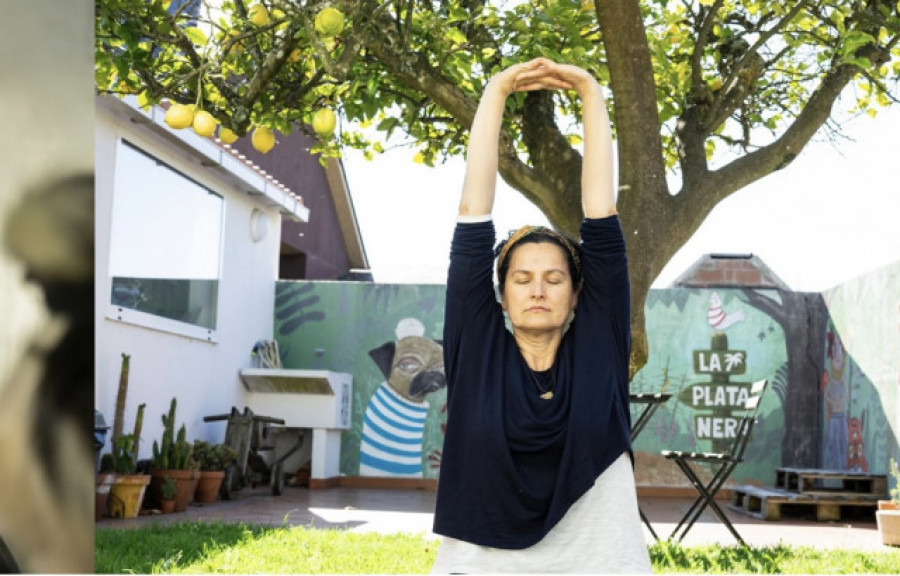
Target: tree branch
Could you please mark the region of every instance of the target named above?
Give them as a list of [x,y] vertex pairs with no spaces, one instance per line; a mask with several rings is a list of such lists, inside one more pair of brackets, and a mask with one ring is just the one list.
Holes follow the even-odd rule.
[[[466,129],[470,128],[477,108],[477,102],[460,89],[455,83],[444,78],[422,55],[409,51],[397,35],[396,28],[391,25],[391,19],[378,15],[361,15],[360,41],[367,51],[391,73],[398,77],[400,83],[425,94],[436,104],[448,112]],[[499,171],[504,180],[545,213],[552,224],[569,233],[571,229],[561,222],[560,211],[554,200],[557,191],[549,180],[520,160],[513,141],[507,133],[501,132],[499,142]]]
[[[804,8],[810,3],[803,1],[799,2],[775,24],[771,27],[760,33],[757,39],[736,62],[733,66],[724,82],[720,97],[714,98],[703,120],[700,133],[705,139],[716,127],[725,122],[744,101],[749,93],[751,85],[755,78],[755,68],[765,68],[765,64],[761,62],[759,51],[776,33],[781,30]],[[748,70],[748,82],[742,82],[741,74]]]
[[781,137],[770,144],[737,159],[720,169],[709,173],[703,180],[692,179],[696,189],[687,190],[694,202],[680,203],[681,213],[687,217],[688,213],[701,214],[700,221],[716,204],[736,191],[766,175],[785,167],[790,164],[809,142],[817,131],[830,117],[832,106],[843,90],[858,71],[854,65],[842,65],[826,75],[794,122]]

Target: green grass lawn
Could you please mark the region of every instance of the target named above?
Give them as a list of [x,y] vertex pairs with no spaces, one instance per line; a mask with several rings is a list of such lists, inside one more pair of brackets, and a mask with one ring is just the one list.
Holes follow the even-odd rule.
[[[428,572],[436,554],[437,542],[420,535],[359,533],[331,529],[323,530],[300,527],[266,527],[237,524],[193,522],[170,525],[152,525],[135,529],[97,529],[95,548],[95,572],[100,573],[227,573],[257,574],[266,573],[420,574]],[[886,550],[879,553],[782,546],[755,548],[710,546],[686,547],[664,542],[649,547],[654,572],[683,573],[744,573],[825,574],[851,573],[900,574],[900,550]]]

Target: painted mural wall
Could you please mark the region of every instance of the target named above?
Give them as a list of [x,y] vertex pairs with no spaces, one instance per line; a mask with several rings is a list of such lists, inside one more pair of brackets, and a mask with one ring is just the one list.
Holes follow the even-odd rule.
[[352,428],[343,434],[340,473],[349,476],[382,476],[416,478],[437,478],[443,437],[444,410],[446,399],[441,340],[443,328],[444,285],[396,285],[348,282],[282,282],[276,286],[276,335],[285,368],[323,369],[353,374]]
[[822,351],[825,361],[820,383],[823,430],[820,446],[824,467],[886,474],[891,458],[900,460],[897,438],[900,431],[900,404],[897,397],[900,384],[900,262],[880,269],[826,292],[823,296],[829,310],[829,319]]
[[661,457],[661,450],[683,450],[703,452],[716,452],[729,449],[735,439],[736,428],[751,383],[766,378],[769,384],[760,404],[758,420],[745,453],[745,460],[732,474],[733,481],[769,484],[774,480],[774,468],[781,465],[781,438],[784,428],[784,408],[779,390],[788,385],[783,375],[786,358],[784,331],[771,317],[748,304],[741,289],[671,289],[650,291],[646,312],[650,357],[632,383],[632,392],[665,392],[673,395],[656,413],[635,442],[637,483],[645,485],[684,485],[688,481],[676,466]]
[[[812,465],[884,472],[888,457],[897,455],[898,410],[897,387],[900,383],[900,284],[897,280],[899,265],[826,294],[830,313],[826,337],[815,343],[823,358],[812,358],[796,341],[797,319],[787,308],[810,304],[792,293],[738,289],[671,289],[650,291],[646,313],[650,358],[632,384],[632,393],[666,393],[672,396],[661,405],[635,442],[636,478],[640,485],[687,485],[687,481],[675,465],[661,457],[661,450],[718,451],[731,445],[749,384],[764,378],[769,382],[744,459],[732,475],[732,482],[773,485],[775,469],[793,457],[781,449],[786,429],[802,421],[801,437],[821,450],[821,461]],[[329,282],[279,282],[276,291],[275,332],[286,368],[324,369],[354,374],[353,427],[343,435],[340,473],[349,476],[438,477],[446,413],[446,385],[441,357],[444,286]],[[811,386],[814,407],[796,406],[791,387]],[[798,364],[812,375],[812,382],[790,382]],[[821,411],[821,418],[801,419],[794,417],[800,409]],[[634,419],[641,407],[633,406]]]

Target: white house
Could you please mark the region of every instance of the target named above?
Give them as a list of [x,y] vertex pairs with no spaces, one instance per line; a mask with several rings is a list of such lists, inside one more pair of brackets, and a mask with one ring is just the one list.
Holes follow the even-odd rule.
[[129,387],[123,431],[131,432],[139,403],[146,403],[139,458],[150,458],[153,440],[162,437],[162,416],[174,396],[178,399],[177,425],[186,424],[188,438],[222,442],[225,422],[205,423],[203,416],[228,413],[232,406],[244,407],[248,392],[239,379],[239,370],[251,366],[251,350],[258,340],[273,340],[274,287],[278,272],[282,216],[303,223],[313,217],[301,199],[258,168],[189,129],[174,132],[163,122],[163,109],[141,110],[131,101],[100,95],[96,101],[95,155],[96,171],[96,336],[95,405],[112,427],[123,353],[130,355]]

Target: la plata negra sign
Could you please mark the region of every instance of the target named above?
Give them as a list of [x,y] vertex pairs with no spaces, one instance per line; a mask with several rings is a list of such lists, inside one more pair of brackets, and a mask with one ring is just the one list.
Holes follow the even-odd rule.
[[734,410],[743,410],[749,395],[750,383],[726,383],[722,384],[706,383],[697,383],[684,388],[679,395],[679,401],[696,410],[710,410],[712,413],[694,414],[694,430],[696,439],[734,439],[741,419],[730,414]]

